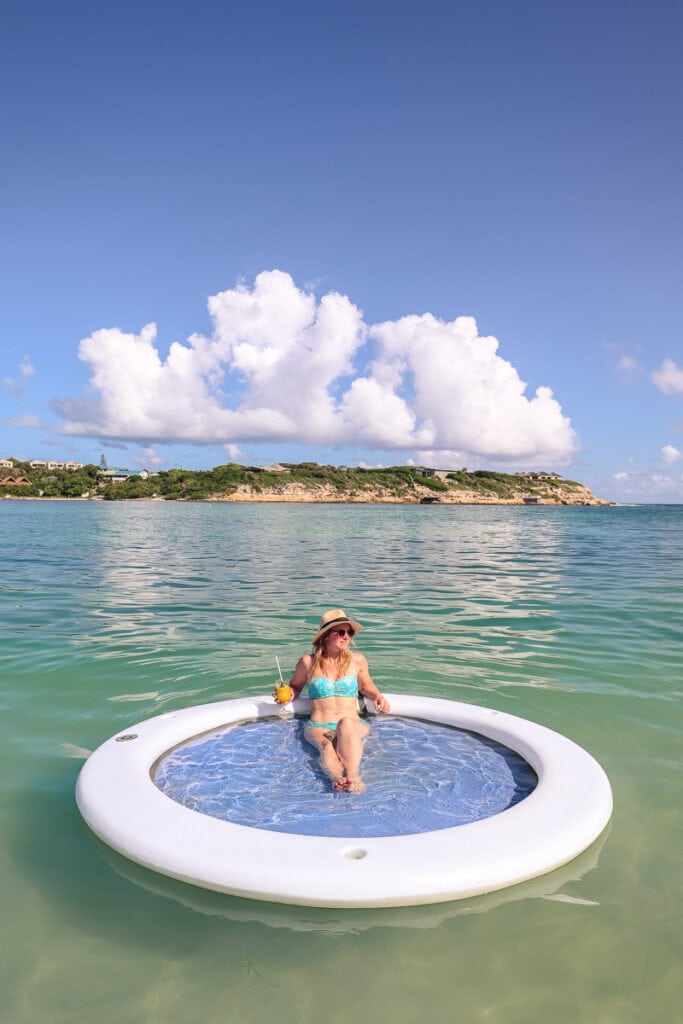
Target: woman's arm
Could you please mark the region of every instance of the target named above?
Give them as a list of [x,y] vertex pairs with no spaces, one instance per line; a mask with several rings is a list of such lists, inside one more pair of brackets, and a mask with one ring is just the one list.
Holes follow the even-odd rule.
[[358,688],[361,695],[373,701],[375,709],[380,712],[386,713],[390,711],[390,704],[378,689],[370,676],[367,661],[364,655],[358,653],[355,655],[356,661]]
[[295,696],[299,696],[306,683],[311,661],[311,655],[304,655],[298,661],[294,672],[290,680],[288,685],[294,690]]

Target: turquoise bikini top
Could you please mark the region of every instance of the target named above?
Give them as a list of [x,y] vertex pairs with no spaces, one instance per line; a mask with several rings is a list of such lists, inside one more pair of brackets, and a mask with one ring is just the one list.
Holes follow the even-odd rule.
[[350,673],[333,682],[325,677],[315,677],[309,681],[309,697],[312,699],[322,699],[333,696],[342,697],[357,697],[358,693],[357,678],[356,673]]

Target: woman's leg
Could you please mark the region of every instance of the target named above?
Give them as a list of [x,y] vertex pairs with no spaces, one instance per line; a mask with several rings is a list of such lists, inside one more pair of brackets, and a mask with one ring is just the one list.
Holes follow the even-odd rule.
[[355,718],[343,718],[338,721],[335,743],[337,757],[343,766],[345,779],[344,788],[350,792],[361,792],[365,790],[365,786],[360,777],[360,765],[363,753],[363,740],[369,731],[369,725]]
[[336,751],[333,732],[308,726],[304,730],[304,736],[306,740],[318,749],[321,767],[333,784],[340,784],[345,778],[345,772],[344,767]]

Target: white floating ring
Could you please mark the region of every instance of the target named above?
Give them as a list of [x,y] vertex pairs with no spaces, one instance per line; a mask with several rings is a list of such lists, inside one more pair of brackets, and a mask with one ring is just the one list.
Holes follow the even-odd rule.
[[[309,906],[344,907],[410,906],[466,898],[511,886],[554,870],[574,859],[596,840],[612,817],[612,793],[606,774],[593,757],[566,737],[535,723],[498,711],[441,699],[388,694],[393,713],[467,730],[499,742],[522,756],[538,775],[538,785],[524,800],[492,817],[451,828],[412,835],[353,839],[274,832],[231,823],[188,809],[165,795],[152,781],[153,767],[166,752],[197,736],[227,725],[273,716],[279,710],[270,696],[228,700],[165,714],[131,726],[102,744],[89,758],[78,777],[76,796],[81,814],[93,832],[117,852],[154,871],[208,889],[254,899]],[[309,701],[300,697],[293,706],[295,712],[306,713]]]

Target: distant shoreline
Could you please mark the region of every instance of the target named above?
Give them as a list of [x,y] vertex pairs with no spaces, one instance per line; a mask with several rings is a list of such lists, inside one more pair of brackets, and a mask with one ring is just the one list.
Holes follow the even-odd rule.
[[115,503],[107,501],[102,497],[69,497],[4,495],[0,499],[13,502],[64,503],[149,504],[226,504],[255,505],[262,504],[301,505],[305,504],[328,505],[354,505],[441,507],[496,507],[557,508],[618,507],[618,502],[599,499],[581,502],[545,501],[529,504],[522,500],[508,499],[484,499],[438,500],[426,502],[396,498],[356,499],[305,497],[296,498],[279,496],[202,498],[189,498],[169,499],[162,497],[117,498]]
[[598,498],[581,483],[563,478],[556,472],[529,472],[507,473],[485,470],[442,470],[425,467],[403,466],[369,468],[323,465],[316,463],[288,463],[262,467],[231,463],[208,470],[169,469],[152,472],[102,468],[91,464],[76,470],[18,463],[0,483],[0,498],[19,500],[201,501],[255,504],[266,503],[359,504],[395,505],[424,504],[487,506],[497,505],[599,506],[613,504]]

